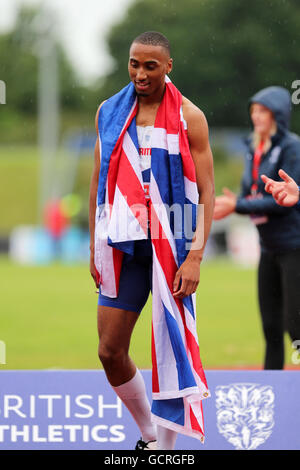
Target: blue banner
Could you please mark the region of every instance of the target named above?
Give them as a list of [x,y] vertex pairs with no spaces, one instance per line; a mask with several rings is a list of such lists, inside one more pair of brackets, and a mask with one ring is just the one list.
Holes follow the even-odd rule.
[[[11,450],[31,449],[88,450],[132,450],[140,436],[134,420],[110,387],[102,370],[82,371],[0,371],[0,449]],[[205,425],[205,443],[201,444],[198,440],[181,435],[177,437],[176,450],[260,450],[294,450],[300,448],[300,402],[299,398],[300,382],[300,373],[296,371],[205,371],[212,397],[203,402]],[[151,371],[145,370],[143,374],[151,401]]]

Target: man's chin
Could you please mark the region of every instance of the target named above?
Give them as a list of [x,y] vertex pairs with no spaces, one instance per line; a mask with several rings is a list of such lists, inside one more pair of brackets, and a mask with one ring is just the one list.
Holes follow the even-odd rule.
[[150,96],[153,92],[153,89],[152,92],[149,86],[144,90],[138,87],[134,84],[135,86],[135,90],[138,96],[146,97]]
[[137,96],[140,96],[145,97],[150,96],[151,93],[144,92],[136,90]]

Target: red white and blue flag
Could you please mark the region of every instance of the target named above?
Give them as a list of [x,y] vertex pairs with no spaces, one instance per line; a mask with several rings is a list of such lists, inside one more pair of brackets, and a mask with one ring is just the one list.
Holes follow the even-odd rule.
[[[195,293],[180,300],[173,296],[173,283],[176,272],[187,256],[196,223],[198,196],[194,163],[190,153],[185,122],[182,113],[182,95],[166,76],[166,89],[156,117],[151,143],[150,202],[150,229],[153,252],[152,305],[152,414],[154,422],[178,432],[197,438],[204,442],[204,430],[202,400],[210,395],[201,363],[196,326],[196,312]],[[119,280],[124,252],[134,254],[134,241],[148,238],[148,213],[139,158],[139,149],[135,118],[139,107],[134,87],[131,83],[104,103],[99,111],[99,138],[101,158],[101,166],[99,178],[95,231],[95,265],[100,275],[101,293],[112,298],[118,295]],[[189,223],[192,230],[185,230]]]

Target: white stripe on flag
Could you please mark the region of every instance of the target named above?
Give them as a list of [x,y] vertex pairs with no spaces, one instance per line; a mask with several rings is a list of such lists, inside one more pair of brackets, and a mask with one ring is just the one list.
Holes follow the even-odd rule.
[[198,204],[199,200],[199,195],[196,182],[191,181],[190,179],[185,176],[184,175],[184,180],[185,194],[186,198],[190,200],[192,203],[197,204]]
[[183,124],[184,129],[187,130],[187,123],[183,116],[182,105],[180,108],[180,118]]
[[155,126],[152,132],[151,143],[151,147],[166,150],[168,150],[168,146],[167,133],[166,129],[162,128],[155,128]]
[[123,149],[141,185],[143,188],[143,182],[141,168],[139,162],[139,155],[137,150],[128,132],[128,131],[125,132],[123,143]]
[[168,149],[169,155],[179,155],[179,134],[167,134]]
[[[146,239],[147,237],[138,220],[134,215],[128,204],[126,199],[121,192],[117,185],[115,188],[114,201],[112,209],[111,217],[108,228],[108,235],[110,239],[114,242],[120,242],[132,240],[137,240]],[[139,209],[141,210],[145,209],[145,218],[146,216],[146,206],[144,206]]]
[[[173,234],[171,230],[167,209],[163,203],[160,194],[154,175],[151,170],[150,183],[150,196],[152,203],[152,210],[154,210],[161,225],[166,237],[169,241],[174,258],[177,266],[178,265],[177,256],[177,252],[174,238]],[[158,227],[155,227],[153,223],[153,231],[158,233],[154,233],[154,237],[159,235]]]
[[109,213],[108,196],[107,183],[106,188],[105,206],[101,213],[99,220],[98,218],[99,208],[97,208],[96,213],[97,220],[95,222],[95,265],[101,277],[102,282],[101,287],[101,293],[109,297],[116,297],[116,291],[114,267],[113,256],[113,249],[107,244],[107,240],[109,220]]
[[154,128],[152,132],[151,145],[152,148],[156,148],[160,149],[167,150],[169,154],[175,155],[179,154],[179,134],[167,134],[167,133],[166,129],[162,128]]
[[99,147],[99,160],[101,160],[102,144],[102,142],[100,137],[100,133],[98,133]]
[[185,397],[183,398],[184,406],[184,414],[185,416],[184,420],[184,424],[187,429],[192,429],[191,425],[190,414],[190,405],[187,399],[189,397]]

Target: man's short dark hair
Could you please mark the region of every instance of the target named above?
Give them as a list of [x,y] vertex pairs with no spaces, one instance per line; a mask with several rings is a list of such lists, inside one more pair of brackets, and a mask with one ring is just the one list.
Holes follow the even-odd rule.
[[133,45],[133,43],[137,43],[147,45],[160,46],[164,48],[167,52],[170,57],[170,53],[171,54],[169,41],[168,40],[164,35],[159,32],[153,31],[149,31],[141,34],[135,38],[132,42]]

